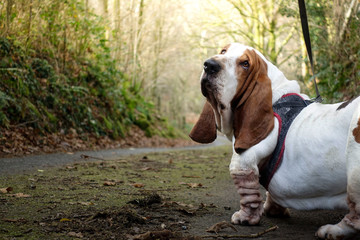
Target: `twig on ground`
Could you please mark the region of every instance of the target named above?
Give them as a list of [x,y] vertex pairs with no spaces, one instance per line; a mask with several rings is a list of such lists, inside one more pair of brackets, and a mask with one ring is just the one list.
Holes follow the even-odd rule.
[[222,221],[222,222],[217,223],[212,226],[205,231],[213,233],[217,233],[221,230],[227,228],[232,228],[236,233],[237,231],[237,229],[230,223],[226,221]]
[[271,227],[261,232],[255,233],[257,234],[243,235],[209,235],[205,235],[200,237],[204,239],[209,238],[221,238],[225,239],[238,238],[236,239],[243,238],[257,238],[269,232],[274,231],[279,228],[278,227],[277,225],[272,227]]

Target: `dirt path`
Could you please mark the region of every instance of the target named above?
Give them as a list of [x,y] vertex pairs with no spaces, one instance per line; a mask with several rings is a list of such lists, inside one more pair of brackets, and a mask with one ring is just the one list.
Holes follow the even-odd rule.
[[224,136],[219,136],[212,144],[179,147],[147,148],[125,148],[91,151],[68,152],[37,155],[32,155],[19,157],[5,158],[0,158],[0,176],[18,174],[27,173],[35,170],[53,167],[57,167],[69,164],[86,161],[91,162],[99,160],[103,160],[110,161],[119,157],[157,152],[189,150],[201,149],[225,145],[229,145],[230,143]]
[[[339,222],[345,212],[341,211],[318,211],[304,212],[292,210],[291,217],[287,219],[263,218],[259,226],[234,226],[229,224],[230,216],[239,208],[239,199],[228,172],[228,167],[231,151],[230,145],[211,148],[181,151],[149,153],[139,155],[121,156],[114,155],[112,159],[107,161],[96,159],[68,164],[64,166],[33,170],[23,174],[1,175],[0,182],[0,207],[0,239],[157,239],[245,239],[251,237],[257,239],[315,239],[314,232],[323,224]],[[218,230],[217,234],[206,231],[210,226],[226,220],[223,225],[228,228]]]

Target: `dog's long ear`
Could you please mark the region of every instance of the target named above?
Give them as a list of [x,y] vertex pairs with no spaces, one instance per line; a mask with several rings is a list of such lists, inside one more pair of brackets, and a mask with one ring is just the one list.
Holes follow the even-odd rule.
[[199,119],[193,128],[190,134],[189,135],[191,139],[197,142],[202,143],[209,143],[213,142],[216,138],[217,137],[216,126],[215,116],[212,108],[209,102],[207,101],[204,106],[201,114]]
[[255,51],[247,50],[244,55],[248,62],[238,67],[241,68],[238,73],[238,83],[237,92],[231,103],[232,108],[234,113],[233,124],[235,140],[234,148],[237,153],[240,153],[258,143],[266,137],[270,133],[274,126],[272,103],[272,97],[271,82],[267,75],[267,65]]

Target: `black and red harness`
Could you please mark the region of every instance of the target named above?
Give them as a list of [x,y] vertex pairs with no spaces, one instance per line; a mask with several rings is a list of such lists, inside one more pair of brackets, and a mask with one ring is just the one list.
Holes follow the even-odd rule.
[[274,103],[273,108],[274,116],[278,119],[279,123],[279,128],[278,139],[277,144],[273,153],[269,160],[260,168],[260,184],[267,189],[272,178],[275,173],[280,166],[283,158],[283,154],[285,149],[285,141],[288,130],[293,121],[302,110],[314,101],[309,100],[305,100],[299,95],[294,93],[290,93],[283,96],[276,102]]

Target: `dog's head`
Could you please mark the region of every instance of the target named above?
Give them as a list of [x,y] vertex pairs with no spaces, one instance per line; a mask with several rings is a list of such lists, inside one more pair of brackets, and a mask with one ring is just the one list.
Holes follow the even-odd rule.
[[274,126],[272,106],[272,99],[271,82],[267,74],[267,65],[262,56],[252,48],[237,43],[233,43],[223,48],[220,53],[210,58],[204,62],[204,68],[201,78],[201,91],[207,100],[202,113],[198,121],[190,133],[190,137],[195,141],[203,143],[208,143],[216,140],[216,128],[227,135],[232,134],[235,138],[234,149],[239,153],[258,143],[268,135]]

